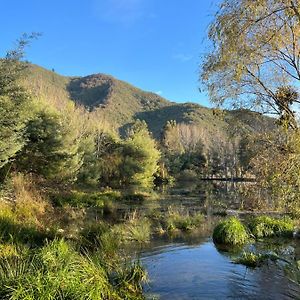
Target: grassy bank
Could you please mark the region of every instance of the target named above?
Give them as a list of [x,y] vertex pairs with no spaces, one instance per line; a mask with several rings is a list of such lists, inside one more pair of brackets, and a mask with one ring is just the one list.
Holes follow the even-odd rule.
[[[143,242],[148,236],[146,222],[132,218],[116,225],[111,225],[101,220],[86,222],[86,215],[83,210],[70,210],[68,206],[58,209],[47,197],[47,193],[43,192],[37,187],[32,179],[19,174],[14,176],[2,189],[0,215],[0,299],[143,299],[142,290],[142,284],[147,278],[146,273],[138,263],[129,262],[128,258],[122,251],[126,243]],[[108,197],[107,193],[103,193],[103,197]],[[95,200],[94,194],[89,199]]]

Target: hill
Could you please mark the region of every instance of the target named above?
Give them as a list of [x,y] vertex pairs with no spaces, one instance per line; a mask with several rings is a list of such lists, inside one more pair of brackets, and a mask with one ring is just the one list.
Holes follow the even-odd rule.
[[220,114],[216,113],[215,110],[193,103],[188,103],[180,104],[169,101],[154,93],[150,92],[146,92],[127,83],[105,74],[96,74],[83,77],[70,77],[62,76],[52,71],[47,70],[36,65],[30,65],[26,82],[25,83],[32,91],[38,97],[46,99],[58,108],[65,105],[71,101],[83,106],[88,110],[99,118],[104,119],[122,134],[125,132],[127,127],[136,119],[140,119],[146,121],[150,130],[157,139],[160,136],[161,132],[167,121],[174,120],[179,123],[195,124],[205,131],[207,136],[213,136],[217,133],[223,135],[228,135],[234,126],[236,132],[240,135],[246,132],[259,131],[264,131],[273,128],[274,124],[274,119],[262,116],[258,113],[246,110],[224,111]]

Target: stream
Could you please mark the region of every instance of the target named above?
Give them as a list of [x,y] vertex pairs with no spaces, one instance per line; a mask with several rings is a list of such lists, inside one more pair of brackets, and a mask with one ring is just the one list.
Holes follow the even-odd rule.
[[[233,263],[232,259],[228,253],[218,251],[210,238],[203,238],[201,241],[194,245],[183,243],[157,243],[151,246],[151,248],[141,252],[141,262],[148,272],[150,280],[144,288],[148,299],[168,299],[172,300],[197,299],[295,299],[300,299],[300,286],[288,278],[283,269],[279,268],[275,263],[270,263],[254,269]],[[297,243],[298,251],[300,248],[300,244]]]
[[[147,299],[177,300],[192,299],[271,299],[300,299],[300,285],[294,281],[292,277],[287,275],[285,263],[271,261],[256,268],[248,268],[240,264],[234,263],[234,259],[240,255],[243,249],[236,253],[231,253],[217,249],[211,238],[212,228],[206,228],[198,233],[175,237],[154,238],[149,244],[137,253],[149,276],[149,281],[144,287]],[[180,196],[177,189],[170,192],[168,197],[152,203],[147,203],[147,208],[163,210],[170,205],[174,205],[194,210],[204,210],[206,215],[212,215],[215,209],[219,210],[224,208],[237,209],[240,202],[239,196],[235,194],[236,184],[229,187],[216,187],[207,192],[207,186],[203,189],[187,188],[181,190]],[[277,253],[291,261],[300,260],[300,240],[293,239],[281,240],[271,239],[264,242],[259,242],[254,245],[248,245],[246,250],[259,250],[268,253]]]

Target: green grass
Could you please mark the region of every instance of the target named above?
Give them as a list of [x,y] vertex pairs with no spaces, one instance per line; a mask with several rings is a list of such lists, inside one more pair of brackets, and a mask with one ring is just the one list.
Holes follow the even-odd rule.
[[120,200],[121,196],[120,192],[115,191],[93,192],[84,192],[75,190],[65,194],[54,195],[52,199],[55,205],[63,207],[67,205],[73,207],[81,208],[88,207],[92,207],[103,208],[107,212],[111,212],[114,207],[114,201]]
[[81,254],[75,251],[72,246],[62,240],[55,240],[41,248],[30,253],[13,259],[3,258],[0,259],[0,295],[1,299],[26,299],[30,300],[47,299],[72,299],[77,300],[116,299],[141,299],[141,281],[146,280],[146,275],[139,265],[133,265],[129,268],[124,268],[116,273],[110,274],[103,261],[96,256],[90,256]]
[[213,234],[213,239],[215,243],[219,244],[235,246],[245,244],[249,239],[249,235],[246,228],[241,222],[240,220],[235,217],[230,218],[220,222],[215,228]]
[[169,207],[166,213],[155,214],[150,217],[152,220],[156,229],[159,233],[171,233],[175,231],[189,232],[198,228],[202,225],[205,220],[204,215],[199,212],[191,212],[182,208]]
[[292,220],[288,218],[272,218],[268,216],[260,216],[251,219],[248,225],[251,232],[256,238],[272,237],[277,236],[290,236],[290,238],[293,234],[294,228],[294,224]]
[[150,241],[151,233],[151,224],[149,220],[147,218],[137,215],[137,213],[132,213],[124,223],[118,224],[113,227],[112,230],[118,237],[123,243],[136,242],[140,244],[146,243]]
[[248,267],[254,268],[259,266],[263,264],[262,263],[268,259],[268,256],[264,255],[259,253],[257,254],[253,252],[243,252],[241,256],[234,261],[234,262],[238,264],[242,264]]

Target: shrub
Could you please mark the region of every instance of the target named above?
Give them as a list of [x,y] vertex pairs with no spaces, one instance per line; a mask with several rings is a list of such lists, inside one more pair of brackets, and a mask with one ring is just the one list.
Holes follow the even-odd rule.
[[249,236],[245,227],[240,221],[240,220],[235,217],[230,218],[220,222],[215,228],[213,232],[213,239],[215,243],[227,245],[241,245],[247,242],[249,238]]
[[249,228],[252,234],[257,238],[267,237],[280,236],[291,236],[293,235],[294,225],[292,220],[288,218],[275,219],[268,216],[260,216],[252,219],[249,223]]

